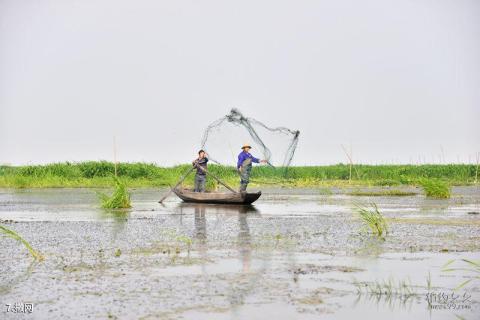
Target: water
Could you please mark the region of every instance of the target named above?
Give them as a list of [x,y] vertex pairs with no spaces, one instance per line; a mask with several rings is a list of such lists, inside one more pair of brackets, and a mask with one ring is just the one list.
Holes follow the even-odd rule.
[[[2,224],[18,232],[46,257],[44,262],[33,263],[26,250],[14,240],[3,238],[0,253],[0,295],[2,319],[32,318],[39,319],[90,318],[197,319],[284,319],[301,318],[350,319],[354,317],[377,319],[475,319],[480,301],[479,279],[456,291],[451,291],[460,283],[479,274],[469,270],[445,272],[441,268],[450,260],[455,260],[452,266],[460,268],[469,266],[459,259],[480,259],[480,215],[470,212],[479,212],[480,194],[476,187],[457,187],[450,200],[430,200],[420,194],[406,197],[353,197],[347,195],[349,189],[335,189],[327,195],[316,189],[277,189],[263,190],[264,194],[254,206],[199,205],[182,203],[173,196],[162,205],[156,203],[164,190],[144,189],[132,190],[133,209],[123,211],[100,210],[94,189],[60,189],[0,190],[0,217]],[[378,241],[361,232],[361,222],[352,211],[353,203],[374,201],[390,222],[386,242]],[[17,314],[7,311],[4,305],[16,303],[33,303],[33,314]],[[452,295],[446,303],[435,303],[437,309],[429,309],[427,294]],[[380,289],[370,293],[363,284],[378,284]]]

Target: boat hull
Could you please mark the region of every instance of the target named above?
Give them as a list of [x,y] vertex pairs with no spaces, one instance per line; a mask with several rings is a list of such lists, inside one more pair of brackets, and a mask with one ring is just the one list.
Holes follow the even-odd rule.
[[196,203],[228,204],[250,204],[257,200],[261,196],[261,192],[253,193],[234,193],[230,192],[226,193],[214,192],[194,192],[189,190],[183,189],[174,189],[173,192],[181,199],[185,202]]

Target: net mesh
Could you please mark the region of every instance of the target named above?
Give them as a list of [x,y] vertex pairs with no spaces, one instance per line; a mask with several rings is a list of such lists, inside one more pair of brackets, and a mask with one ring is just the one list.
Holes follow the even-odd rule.
[[267,160],[268,164],[273,167],[281,167],[286,173],[293,159],[298,142],[300,131],[282,127],[270,127],[255,119],[246,117],[237,109],[232,109],[229,114],[211,123],[205,130],[201,142],[201,146],[209,155],[209,159],[215,163],[227,165],[236,165],[236,159],[242,145],[246,143],[252,146],[251,152],[255,157]]

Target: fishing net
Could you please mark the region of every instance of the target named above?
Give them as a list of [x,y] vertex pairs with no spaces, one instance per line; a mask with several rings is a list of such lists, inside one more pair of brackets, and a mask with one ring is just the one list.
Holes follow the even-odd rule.
[[255,119],[246,117],[238,109],[232,109],[229,114],[211,123],[205,130],[201,142],[201,146],[209,155],[210,160],[216,163],[221,164],[235,166],[237,162],[237,156],[241,151],[241,147],[245,142],[252,146],[250,153],[254,156],[258,158],[267,160],[268,164],[273,167],[279,167],[286,172],[293,159],[298,142],[300,132],[283,127],[270,127]]

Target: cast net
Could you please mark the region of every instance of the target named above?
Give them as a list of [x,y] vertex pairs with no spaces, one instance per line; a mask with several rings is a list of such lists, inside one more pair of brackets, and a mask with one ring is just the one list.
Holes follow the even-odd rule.
[[286,173],[293,159],[298,142],[300,132],[284,127],[270,127],[255,119],[246,117],[238,109],[232,109],[229,114],[211,123],[205,130],[201,142],[201,146],[209,155],[210,160],[218,164],[235,166],[237,162],[237,157],[241,150],[242,145],[247,143],[252,146],[250,153],[255,157],[267,160],[268,164],[273,167],[279,167]]

